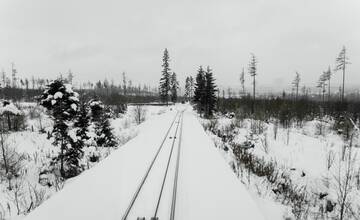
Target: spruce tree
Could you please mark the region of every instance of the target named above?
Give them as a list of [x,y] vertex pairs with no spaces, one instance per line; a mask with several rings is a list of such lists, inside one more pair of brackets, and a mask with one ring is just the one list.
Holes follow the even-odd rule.
[[171,100],[174,104],[177,100],[177,91],[179,87],[179,82],[177,80],[176,74],[175,72],[171,74],[170,82],[171,88],[170,93],[171,91]]
[[192,99],[194,92],[194,80],[192,76],[190,76],[189,79],[189,88],[190,86],[189,91],[189,95],[190,101]]
[[47,85],[46,89],[40,97],[40,104],[45,107],[49,111],[54,122],[53,129],[51,134],[54,139],[53,144],[60,147],[59,155],[53,158],[53,165],[60,161],[60,172],[62,177],[65,178],[71,177],[80,172],[78,162],[82,156],[82,152],[80,148],[74,145],[77,139],[76,135],[71,135],[71,125],[76,117],[79,103],[78,94],[72,90],[71,85],[67,84],[64,84],[63,80],[59,79]]
[[116,147],[117,145],[117,141],[112,131],[113,130],[110,123],[110,119],[112,114],[110,108],[104,106],[101,101],[97,100],[92,100],[88,103],[91,109],[92,122],[94,123],[96,138],[95,136],[95,140],[97,147]]
[[74,126],[77,130],[76,129],[76,134],[78,138],[77,142],[75,143],[80,147],[88,146],[87,145],[88,143],[87,142],[90,138],[88,134],[89,132],[90,121],[89,110],[90,110],[86,103],[85,102],[81,102],[79,106],[79,109],[76,120],[75,121]]
[[245,72],[243,67],[242,72],[240,75],[240,81],[242,89],[242,95],[245,95]]
[[194,101],[196,104],[197,109],[200,113],[200,114],[204,111],[205,97],[205,74],[203,69],[202,66],[200,66],[196,77],[194,96]]
[[298,95],[300,83],[301,77],[300,79],[300,74],[297,72],[296,71],[295,77],[292,83],[295,89],[296,93],[295,100],[299,99],[298,98]]
[[325,75],[326,79],[328,82],[328,101],[330,101],[331,95],[331,83],[330,85],[332,74],[330,66],[329,66],[327,71],[324,71],[323,74]]
[[190,98],[190,78],[188,77],[186,77],[185,84],[185,94],[184,94],[188,101]]
[[256,112],[255,111],[255,99],[256,87],[256,83],[257,67],[257,60],[254,54],[251,54],[251,57],[249,65],[249,73],[252,78],[253,76],[253,96],[252,109],[252,113]]
[[347,55],[347,51],[344,45],[336,60],[336,66],[335,71],[342,70],[342,76],[343,74],[342,81],[342,88],[341,99],[342,103],[344,101],[345,87],[345,71],[348,64],[350,64],[349,59]]
[[212,71],[208,65],[206,72],[205,73],[205,115],[206,117],[210,117],[212,116],[215,109],[216,104],[217,100],[216,95],[216,85],[215,85]]
[[169,64],[170,59],[169,54],[167,49],[164,50],[163,58],[163,62],[162,66],[163,68],[162,72],[162,76],[160,80],[159,93],[160,91],[160,98],[162,102],[166,102],[168,104],[169,99],[170,83],[170,69],[171,71]]

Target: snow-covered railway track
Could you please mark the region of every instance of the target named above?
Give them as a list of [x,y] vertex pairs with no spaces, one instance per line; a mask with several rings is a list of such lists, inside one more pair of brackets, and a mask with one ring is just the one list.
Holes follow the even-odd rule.
[[[183,111],[177,113],[173,120],[153,158],[149,166],[139,184],[121,220],[131,220],[136,219],[143,220],[174,219],[177,190],[177,182],[179,169],[180,153],[182,129],[183,117]],[[172,160],[176,143],[177,141],[177,148],[178,146],[176,160]],[[170,134],[174,131],[173,135]]]

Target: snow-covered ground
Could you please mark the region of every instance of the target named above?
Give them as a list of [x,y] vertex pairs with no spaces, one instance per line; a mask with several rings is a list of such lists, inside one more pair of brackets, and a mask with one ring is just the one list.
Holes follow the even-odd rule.
[[[163,114],[155,116],[140,125],[138,135],[91,169],[86,171],[66,185],[63,189],[28,215],[25,220],[70,219],[121,219],[151,162],[171,123],[178,111],[174,110]],[[175,109],[180,110],[186,109],[183,115],[183,130],[181,142],[180,159],[175,218],[189,220],[210,219],[250,219],[259,220],[264,219],[263,213],[255,202],[242,183],[236,178],[214,146],[214,144],[204,131],[193,110],[187,105],[177,105]],[[177,150],[180,131],[175,129],[181,121],[179,116],[170,131],[170,136],[165,140],[162,151],[159,155],[138,197],[128,218],[133,219],[144,217],[150,218],[156,207],[156,202],[161,188],[161,184],[171,147],[174,141]],[[168,219],[171,202],[174,177],[176,150],[173,150],[174,154],[170,162],[169,175],[165,183],[164,191],[159,210],[159,219]]]
[[[276,130],[274,123],[256,122],[254,123],[260,123],[264,130],[261,134],[256,134],[251,138],[251,130],[252,119],[246,119],[240,123],[237,119],[223,116],[219,116],[214,124],[216,124],[214,130],[222,131],[223,134],[231,134],[234,138],[231,142],[237,144],[242,144],[250,138],[256,145],[246,151],[265,161],[274,163],[281,175],[281,178],[285,176],[288,181],[300,191],[306,192],[307,198],[310,202],[307,205],[310,210],[303,210],[306,214],[306,219],[314,219],[319,218],[324,214],[326,207],[326,203],[330,201],[338,204],[340,189],[343,185],[344,177],[348,163],[349,151],[353,160],[352,169],[351,192],[347,199],[349,205],[355,210],[354,213],[358,213],[356,210],[360,208],[359,173],[360,163],[358,157],[360,150],[360,142],[358,130],[354,130],[354,137],[352,141],[352,148],[344,148],[349,142],[345,140],[333,130],[331,128],[333,122],[330,120],[323,121],[324,132],[320,136],[316,128],[320,122],[316,120],[305,123],[303,127],[293,127],[286,129],[279,127],[275,138],[274,128]],[[281,213],[281,207],[284,216],[291,217],[291,205],[285,206],[281,204],[284,199],[274,192],[275,186],[270,184],[264,177],[258,177],[255,175],[248,176],[247,174],[240,178],[248,187],[264,211],[269,210],[268,216],[275,212]],[[209,131],[208,133],[219,148],[220,152],[227,161],[231,167],[236,166],[236,159],[233,154],[227,139],[224,146],[223,139],[217,135]],[[338,215],[339,207],[335,205],[335,210],[325,214],[329,217],[333,217]],[[201,120],[205,127],[211,123],[207,120]],[[357,219],[356,215],[354,214],[349,219]],[[223,148],[226,144],[229,150]],[[272,217],[269,219],[276,219]]]
[[[176,119],[152,168],[127,218],[132,219],[139,217],[151,218],[155,211],[171,149],[174,143],[173,154],[169,163],[169,171],[164,186],[157,214],[160,220],[169,218],[172,203],[177,153],[182,120],[182,132],[180,154],[180,161],[175,212],[175,219],[295,219],[294,206],[286,201],[280,194],[276,194],[276,185],[267,181],[265,177],[237,173],[236,160],[231,149],[225,150],[222,138],[210,132],[205,132],[201,124],[206,125],[209,121],[200,119],[190,105],[160,106],[146,106],[146,121],[138,126],[134,120],[134,106],[129,106],[127,113],[112,120],[112,126],[121,147],[114,149],[103,149],[89,148],[85,150],[85,156],[97,152],[102,160],[98,163],[90,163],[84,158],[84,163],[88,169],[78,176],[67,181],[64,185],[53,180],[51,187],[39,183],[39,173],[57,151],[45,134],[53,124],[41,108],[33,104],[21,104],[26,116],[26,130],[10,133],[6,142],[20,154],[25,155],[22,174],[15,182],[19,185],[19,191],[8,191],[6,181],[2,180],[0,186],[0,219],[23,219],[32,202],[41,205],[25,217],[29,220],[55,219],[122,219],[125,212],[174,118]],[[339,179],[343,178],[346,166],[342,158],[344,146],[347,142],[330,129],[332,121],[328,119],[324,124],[324,135],[319,135],[316,128],[320,121],[312,121],[305,123],[303,127],[279,128],[275,139],[275,124],[261,122],[262,132],[251,137],[256,147],[247,150],[257,157],[267,162],[275,162],[280,181],[289,181],[300,192],[306,192],[306,197],[310,202],[307,207],[300,207],[306,209],[306,219],[314,219],[323,217],[320,210],[326,208],[327,200],[337,204],[339,193]],[[241,144],[250,138],[252,120],[246,119],[240,123],[235,119],[219,116],[216,123],[216,128],[234,136],[233,143]],[[352,207],[360,207],[359,196],[359,188],[353,187],[348,198]],[[360,140],[357,132],[353,140],[352,154],[355,159],[359,153]],[[359,160],[355,160],[353,165],[354,175],[353,182],[359,180]],[[20,211],[19,216],[15,201],[15,192],[21,194]],[[337,215],[338,207],[335,206],[335,211],[324,214],[329,218]],[[185,110],[181,121],[181,110]],[[324,199],[319,199],[320,195],[325,195]]]
[[[25,117],[25,130],[10,133],[6,135],[6,145],[19,156],[23,158],[21,165],[21,175],[12,180],[13,190],[8,190],[8,183],[6,179],[0,179],[0,219],[20,219],[35,207],[39,205],[44,201],[49,198],[62,188],[64,184],[68,186],[73,180],[72,178],[65,183],[60,182],[50,176],[39,175],[49,163],[54,155],[58,152],[58,148],[53,146],[51,139],[48,139],[47,131],[51,131],[52,121],[48,116],[43,108],[35,103],[21,103],[18,105]],[[119,146],[121,146],[138,134],[138,130],[142,125],[137,125],[134,119],[134,106],[129,106],[127,112],[112,120],[113,131],[118,140]],[[97,163],[90,163],[88,158],[91,154],[95,153],[99,155],[101,160],[110,154],[115,149],[109,148],[105,149],[90,147],[85,150],[85,156],[82,163],[86,169],[90,168]],[[168,111],[172,107],[152,106],[144,106],[145,110],[145,119],[149,120]],[[45,176],[46,180],[39,181]]]

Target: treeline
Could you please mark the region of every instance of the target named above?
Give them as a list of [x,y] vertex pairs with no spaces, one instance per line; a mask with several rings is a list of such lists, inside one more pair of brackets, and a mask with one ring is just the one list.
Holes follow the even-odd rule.
[[[113,79],[110,81],[106,79],[97,81],[96,83],[86,82],[75,85],[73,83],[74,74],[70,71],[64,76],[61,74],[56,78],[73,85],[75,91],[84,95],[98,98],[107,105],[117,105],[129,103],[143,103],[159,101],[158,93],[158,89],[147,85],[135,85],[132,80],[128,79],[125,72],[120,76],[122,83],[116,85]],[[0,98],[6,100],[10,100],[14,102],[24,101],[31,102],[36,101],[38,96],[42,95],[42,91],[54,80],[31,77],[30,79],[24,78],[19,78],[17,75],[17,70],[13,67],[11,77],[8,77],[4,71],[1,72],[0,87]]]
[[[334,119],[336,125],[342,125],[346,127],[346,129],[353,127],[352,122],[357,123],[360,127],[360,100],[346,100],[342,101],[338,100],[324,102],[310,99],[302,98],[295,100],[278,97],[258,98],[254,100],[249,96],[239,98],[221,98],[218,100],[217,109],[224,114],[233,112],[240,117],[245,118],[252,118],[265,121],[276,120],[285,127],[289,127],[293,123],[299,126],[302,126],[304,122],[316,119],[322,120],[324,117],[329,116]],[[255,110],[253,113],[253,106]]]

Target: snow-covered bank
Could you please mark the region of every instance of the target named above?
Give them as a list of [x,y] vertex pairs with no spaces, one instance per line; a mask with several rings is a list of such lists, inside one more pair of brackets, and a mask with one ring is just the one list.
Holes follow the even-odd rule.
[[[349,211],[347,217],[349,219],[357,219],[359,215],[358,210],[360,206],[359,195],[359,163],[356,158],[359,153],[359,135],[356,129],[351,141],[345,140],[331,128],[333,123],[331,120],[321,121],[316,120],[307,122],[301,127],[294,126],[287,128],[278,127],[272,122],[268,122],[245,119],[230,118],[225,116],[219,116],[211,121],[201,119],[205,127],[209,130],[208,134],[212,137],[220,152],[228,162],[230,166],[239,176],[240,180],[246,184],[260,202],[265,199],[274,204],[283,204],[285,216],[291,217],[291,211],[297,218],[306,219],[316,219],[329,217],[336,218],[339,214],[341,201],[344,197],[344,191],[346,186],[347,194],[345,204]],[[345,185],[347,173],[351,176],[350,184]],[[319,126],[321,122],[322,134],[319,134]],[[246,145],[247,141],[255,145]]]
[[[5,144],[11,153],[17,157],[21,157],[21,163],[17,164],[20,170],[19,175],[12,179],[13,190],[8,190],[8,180],[4,178],[0,180],[0,219],[22,219],[26,214],[46,200],[51,197],[65,185],[69,184],[76,178],[70,179],[64,183],[49,173],[44,172],[44,170],[58,152],[60,150],[52,145],[52,140],[48,138],[49,136],[47,132],[50,131],[53,124],[51,119],[48,117],[43,108],[35,103],[21,103],[17,105],[25,116],[24,126],[24,130],[10,132],[4,136],[6,139]],[[138,134],[139,126],[134,119],[134,112],[131,105],[125,114],[120,114],[119,117],[111,120],[111,125],[120,147]],[[89,162],[89,157],[95,153],[101,161],[115,149],[111,148],[101,148],[89,147],[84,149],[84,157],[81,163],[84,168],[88,169],[97,164],[97,162]],[[168,111],[168,107],[148,106],[144,106],[145,112],[144,119],[149,120]]]

